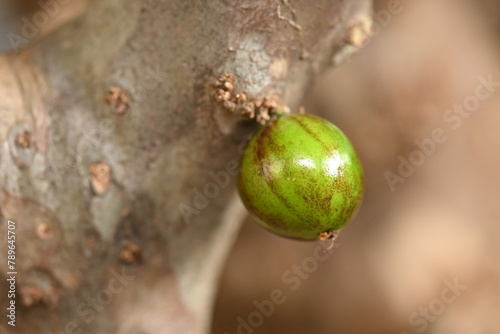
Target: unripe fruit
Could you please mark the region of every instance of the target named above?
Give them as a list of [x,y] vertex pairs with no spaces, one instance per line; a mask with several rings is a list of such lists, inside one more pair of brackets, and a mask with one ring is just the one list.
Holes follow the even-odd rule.
[[280,117],[261,128],[251,139],[243,154],[238,182],[238,190],[245,206],[261,225],[271,231],[285,237],[307,240],[323,239],[342,228],[354,214],[362,196],[363,184],[362,168],[353,146],[344,134],[334,125],[322,118],[306,114],[294,114]]

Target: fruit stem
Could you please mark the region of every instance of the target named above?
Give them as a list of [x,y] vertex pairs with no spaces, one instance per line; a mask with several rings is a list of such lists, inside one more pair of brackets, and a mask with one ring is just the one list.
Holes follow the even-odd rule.
[[328,248],[326,249],[328,250],[332,249],[334,247],[334,243],[340,232],[338,231],[332,230],[328,230],[330,231],[320,233],[318,237],[318,239],[322,241],[329,240],[330,240],[330,244]]

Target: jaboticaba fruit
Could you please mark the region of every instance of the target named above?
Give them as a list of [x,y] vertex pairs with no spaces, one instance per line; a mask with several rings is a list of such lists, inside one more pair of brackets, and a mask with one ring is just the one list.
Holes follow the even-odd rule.
[[299,239],[312,240],[343,227],[355,213],[362,195],[363,185],[363,177],[362,168],[353,146],[344,134],[334,125],[322,118],[306,114],[294,114],[280,117],[261,128],[251,139],[243,154],[238,184],[238,190],[245,206],[263,227],[282,236]]

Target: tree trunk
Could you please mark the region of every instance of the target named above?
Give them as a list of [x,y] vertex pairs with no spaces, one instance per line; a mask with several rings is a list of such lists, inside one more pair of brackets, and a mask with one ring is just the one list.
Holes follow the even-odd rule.
[[[240,153],[246,139],[258,126],[253,117],[265,118],[269,109],[286,105],[296,111],[313,77],[326,67],[346,58],[360,47],[369,29],[369,1],[318,0],[314,1],[271,0],[157,1],[94,0],[90,2],[85,14],[21,53],[0,55],[0,154],[1,310],[9,306],[7,272],[15,271],[16,316],[15,327],[9,325],[4,314],[0,333],[124,333],[204,333],[208,332],[217,278],[245,213],[236,195],[234,183]],[[15,269],[7,268],[7,242],[8,220],[15,222]],[[66,1],[52,0],[52,4],[63,6]]]

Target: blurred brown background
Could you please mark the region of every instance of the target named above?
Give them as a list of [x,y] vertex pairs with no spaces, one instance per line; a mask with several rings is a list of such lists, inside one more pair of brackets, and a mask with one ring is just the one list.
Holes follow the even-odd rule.
[[[377,333],[500,334],[500,85],[490,85],[494,92],[480,101],[475,111],[451,112],[455,106],[472,101],[477,91],[489,92],[478,78],[500,82],[500,2],[493,0],[407,0],[402,2],[401,13],[383,16],[392,1],[375,1],[376,24],[388,23],[351,61],[324,74],[310,92],[307,105],[309,112],[320,114],[335,123],[346,132],[356,146],[364,166],[366,188],[363,205],[356,219],[342,231],[333,254],[324,253],[318,244],[287,240],[268,233],[249,219],[243,227],[221,278],[213,326],[213,334],[278,334]],[[432,154],[426,155],[403,182],[395,182],[393,192],[386,179],[387,172],[397,174],[401,159],[408,160],[419,148],[415,141],[428,143],[435,129],[441,129],[446,141],[434,144]],[[11,9],[16,9],[18,18],[36,7],[36,1],[6,1],[0,1],[0,22],[2,31],[16,31],[19,20],[13,20]],[[61,20],[43,28],[46,34],[82,11],[86,1],[74,0],[66,5]],[[268,306],[275,290],[283,291],[282,303]],[[9,49],[9,40],[1,34],[0,49]],[[263,316],[256,304],[266,307]]]
[[[463,111],[463,116],[450,110],[455,104],[470,103],[472,110],[476,89],[483,93],[478,76],[500,83],[500,1],[419,0],[401,2],[403,8],[350,62],[332,70],[320,79],[309,97],[308,111],[320,114],[335,123],[347,133],[358,150],[365,169],[366,191],[362,207],[356,219],[343,230],[334,253],[323,262],[310,260],[319,244],[286,240],[270,234],[248,219],[228,261],[220,285],[213,328],[213,334],[238,333],[274,334],[381,333],[500,334],[500,86],[472,112]],[[384,175],[388,171],[398,174],[399,156],[407,160],[418,147],[415,142],[430,139],[435,128],[443,129],[445,142],[435,144],[434,152],[420,161],[412,156],[419,164],[412,175],[395,184],[392,193]],[[269,299],[273,289],[282,290],[287,300],[275,307],[270,317],[256,315],[259,310],[254,303]],[[373,13],[380,13],[389,8],[390,1],[377,1]],[[295,266],[302,266],[302,277],[289,271]]]

